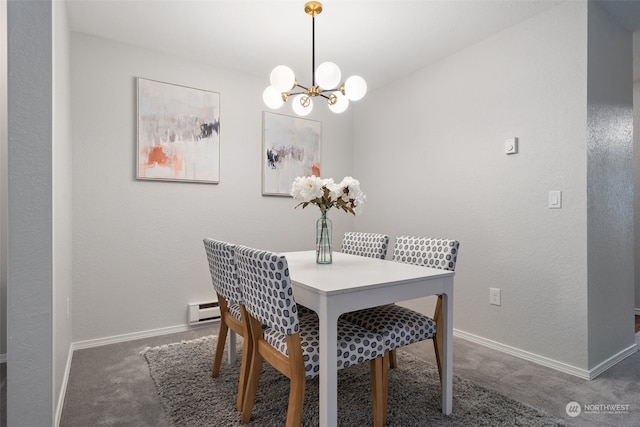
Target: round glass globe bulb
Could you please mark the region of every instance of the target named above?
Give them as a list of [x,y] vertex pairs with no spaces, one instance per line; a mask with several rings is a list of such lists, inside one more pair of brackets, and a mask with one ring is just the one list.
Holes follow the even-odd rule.
[[316,70],[316,82],[318,86],[326,90],[335,88],[339,85],[341,77],[341,73],[339,67],[335,63],[329,62],[325,62],[320,64]]
[[357,101],[363,98],[367,91],[367,85],[365,81],[362,77],[356,75],[350,77],[346,80],[344,85],[345,95],[349,100],[353,101]]
[[281,93],[277,89],[272,86],[269,86],[264,90],[263,95],[263,100],[267,107],[273,109],[277,109],[281,107],[284,103]]
[[287,92],[293,88],[295,83],[295,75],[293,71],[288,67],[284,65],[280,65],[273,69],[270,75],[270,81],[272,86],[276,88],[280,92]]
[[313,107],[313,103],[311,98],[305,94],[299,94],[293,99],[292,104],[292,108],[295,113],[300,116],[306,116],[312,111]]
[[338,114],[343,112],[348,108],[349,104],[349,99],[344,96],[340,91],[336,91],[332,94],[336,96],[336,102],[333,104],[329,104],[329,109],[333,112]]

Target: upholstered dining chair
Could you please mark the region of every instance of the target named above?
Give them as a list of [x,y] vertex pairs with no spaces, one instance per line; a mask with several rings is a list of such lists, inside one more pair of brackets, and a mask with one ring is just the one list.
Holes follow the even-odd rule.
[[[220,311],[220,320],[219,333],[211,374],[214,378],[218,377],[221,365],[228,330],[243,337],[243,346],[236,407],[238,411],[242,410],[242,405],[249,373],[249,362],[252,352],[252,341],[249,335],[249,328],[244,316],[244,301],[237,273],[235,245],[205,237],[203,242],[207,256],[213,287],[217,294]],[[230,347],[234,341],[230,340]],[[236,350],[229,348],[231,352]]]
[[345,232],[342,243],[342,252],[344,253],[380,259],[385,259],[387,251],[389,239],[389,236],[383,234],[359,232]]
[[[383,335],[386,343],[386,348],[389,352],[389,363],[392,368],[397,367],[396,349],[403,346],[428,339],[433,339],[435,353],[440,379],[442,380],[441,364],[442,354],[442,296],[438,296],[433,318],[396,304],[385,305],[343,314],[341,318]],[[418,237],[401,236],[396,239],[393,254],[393,261],[446,270],[455,271],[459,246],[459,242],[454,240]]]
[[[277,370],[290,379],[290,388],[286,427],[301,426],[306,381],[319,375],[319,331],[318,318],[314,316],[299,317],[290,279],[286,257],[272,252],[243,247],[238,247],[236,252],[239,276],[244,296],[253,345],[250,371],[240,423],[249,423],[252,414],[263,361],[267,362]],[[388,366],[383,349],[383,337],[349,322],[338,320],[338,369],[370,361],[375,426],[382,425],[382,412],[385,408]]]

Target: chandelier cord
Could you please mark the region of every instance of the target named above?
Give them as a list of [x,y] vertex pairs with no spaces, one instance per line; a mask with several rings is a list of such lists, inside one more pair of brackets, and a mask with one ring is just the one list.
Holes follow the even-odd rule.
[[[329,96],[325,95],[325,92],[328,92],[330,90],[322,89],[318,88],[316,81],[315,74],[316,67],[315,66],[315,15],[312,15],[312,87],[319,89],[315,96],[319,96],[328,100]],[[298,84],[298,86],[308,91],[309,88],[304,87]]]
[[316,86],[315,71],[315,16],[312,16],[312,86]]

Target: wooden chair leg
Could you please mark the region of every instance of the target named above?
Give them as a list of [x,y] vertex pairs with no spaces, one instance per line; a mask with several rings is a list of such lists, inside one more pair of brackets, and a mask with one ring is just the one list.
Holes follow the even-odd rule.
[[393,369],[396,368],[397,368],[397,362],[396,351],[395,349],[390,351],[387,358],[389,359],[389,367]]
[[254,335],[256,325],[257,323],[257,332],[261,334],[260,324],[253,319],[247,319],[250,324],[250,338],[252,341],[252,350],[250,360],[248,361],[250,366],[249,370],[249,374],[244,392],[241,416],[241,424],[247,424],[250,420],[255,401],[259,380],[262,368],[263,358],[259,353],[256,341],[256,335]]
[[218,376],[221,365],[227,335],[228,327],[225,321],[221,319],[218,337],[211,374],[211,377],[215,378]]
[[389,362],[387,359],[387,353],[385,356],[374,359],[370,362],[371,370],[371,384],[373,403],[373,409],[374,427],[382,427],[386,425],[388,390],[388,376]]
[[298,375],[293,375],[290,381],[290,388],[288,409],[286,427],[300,427],[301,425],[304,401],[306,383],[304,373],[301,377]]
[[433,339],[434,349],[440,381],[441,385],[442,383],[442,372],[441,361],[442,343],[437,341],[439,341],[439,340],[437,336]]
[[388,401],[389,379],[389,371],[390,363],[388,363],[386,359],[389,359],[389,353],[387,352],[383,357],[382,365],[383,387],[383,412],[382,410],[383,417],[382,424],[384,427],[387,423],[388,407]]
[[373,415],[374,427],[381,427],[381,409],[382,403],[380,399],[382,386],[380,375],[382,369],[379,365],[378,359],[370,360],[370,371],[371,383]]
[[443,298],[440,294],[438,297],[434,314],[434,319],[436,323],[436,334],[433,340],[434,348],[438,370],[439,375],[441,384],[442,384],[442,378],[443,336],[442,307],[443,302]]
[[286,427],[301,427],[306,381],[306,374],[304,366],[303,356],[299,333],[286,336],[288,356],[286,361],[289,365],[288,369],[284,368],[288,373],[282,372],[290,378],[290,389]]
[[243,350],[241,366],[239,378],[237,402],[236,407],[238,411],[242,411],[243,407],[244,399],[249,378],[252,354],[253,352],[253,343],[250,334],[250,330],[246,329],[244,335]]

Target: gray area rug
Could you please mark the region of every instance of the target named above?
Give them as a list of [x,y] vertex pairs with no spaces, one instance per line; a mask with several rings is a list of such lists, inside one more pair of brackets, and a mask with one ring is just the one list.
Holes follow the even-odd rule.
[[[548,426],[565,425],[564,421],[553,418],[542,412],[479,386],[467,380],[454,376],[453,414],[447,417],[441,413],[441,399],[439,378],[436,367],[405,352],[398,351],[398,368],[389,371],[389,398],[388,425],[405,427],[418,426]],[[210,373],[216,336],[208,336],[199,339],[150,348],[143,351],[167,417],[176,426],[238,426],[240,414],[235,409],[241,351],[240,346],[242,338],[238,337],[238,361],[231,367],[225,358],[218,378],[211,378]],[[360,426],[373,425],[371,399],[369,363],[339,371],[338,413],[340,426]],[[289,386],[288,379],[264,363],[252,419],[248,426],[285,426]],[[307,381],[303,420],[303,426],[317,426],[319,422],[318,411],[318,381]]]

